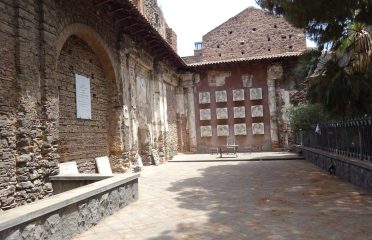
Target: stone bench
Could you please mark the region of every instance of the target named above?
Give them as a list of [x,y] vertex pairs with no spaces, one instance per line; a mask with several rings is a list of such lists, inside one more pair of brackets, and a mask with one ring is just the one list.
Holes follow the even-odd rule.
[[[0,239],[5,240],[44,239],[69,239],[97,224],[99,220],[113,213],[126,206],[130,203],[138,199],[138,182],[139,174],[125,174],[112,176],[100,181],[59,194],[53,196],[48,198],[1,213],[0,224]],[[98,181],[99,176],[94,176],[93,178]]]

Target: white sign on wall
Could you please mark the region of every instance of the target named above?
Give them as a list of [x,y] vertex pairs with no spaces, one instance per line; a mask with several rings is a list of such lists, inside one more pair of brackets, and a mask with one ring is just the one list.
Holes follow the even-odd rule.
[[91,94],[90,83],[90,79],[86,77],[81,75],[75,74],[76,86],[76,102],[77,114],[77,118],[84,119],[92,119],[91,108]]

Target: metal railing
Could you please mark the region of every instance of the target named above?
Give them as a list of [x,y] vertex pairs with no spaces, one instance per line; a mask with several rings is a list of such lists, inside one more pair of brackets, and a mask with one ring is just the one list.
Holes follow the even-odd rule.
[[301,145],[311,147],[342,155],[349,157],[356,158],[361,160],[372,161],[372,117],[364,117],[364,118],[348,120],[323,123],[317,125],[313,125],[310,130],[305,130],[297,131],[295,135],[295,143]]

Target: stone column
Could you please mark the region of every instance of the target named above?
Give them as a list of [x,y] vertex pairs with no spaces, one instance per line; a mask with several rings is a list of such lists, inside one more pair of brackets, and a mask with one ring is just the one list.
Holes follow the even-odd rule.
[[192,152],[196,152],[197,148],[196,133],[195,116],[194,95],[193,87],[191,86],[190,85],[187,89],[188,109],[188,125],[189,133],[190,151]]
[[274,149],[279,147],[278,121],[277,103],[276,98],[276,81],[282,79],[283,75],[283,70],[281,65],[272,65],[268,67],[267,75],[268,74],[267,80],[268,88],[268,99],[270,115],[271,135],[272,148]]
[[178,86],[176,89],[177,112],[177,117],[176,115],[177,121],[177,125],[178,145],[178,151],[182,152],[185,150],[184,127],[184,122],[185,112],[184,105],[185,107],[184,96],[184,91],[182,87]]

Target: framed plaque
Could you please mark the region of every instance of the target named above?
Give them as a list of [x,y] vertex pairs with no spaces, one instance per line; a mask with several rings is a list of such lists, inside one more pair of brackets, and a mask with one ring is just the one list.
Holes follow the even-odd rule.
[[91,100],[91,99],[90,79],[86,77],[81,75],[75,74],[76,86],[76,104],[77,118],[82,119],[92,119],[92,114],[91,109],[92,111]]

